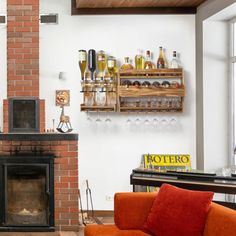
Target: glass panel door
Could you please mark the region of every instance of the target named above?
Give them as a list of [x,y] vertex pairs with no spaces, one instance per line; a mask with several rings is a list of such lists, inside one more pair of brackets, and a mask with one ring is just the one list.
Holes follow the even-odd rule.
[[6,223],[7,225],[18,226],[22,226],[29,225],[33,226],[38,225],[48,225],[48,213],[49,205],[48,196],[46,192],[47,186],[47,165],[19,165],[15,164],[5,166],[6,170]]

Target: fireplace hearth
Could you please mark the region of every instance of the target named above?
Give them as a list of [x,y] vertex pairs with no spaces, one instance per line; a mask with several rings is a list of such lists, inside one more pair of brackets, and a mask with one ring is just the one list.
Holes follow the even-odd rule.
[[54,231],[54,158],[51,156],[35,157],[24,156],[18,157],[0,157],[0,231]]

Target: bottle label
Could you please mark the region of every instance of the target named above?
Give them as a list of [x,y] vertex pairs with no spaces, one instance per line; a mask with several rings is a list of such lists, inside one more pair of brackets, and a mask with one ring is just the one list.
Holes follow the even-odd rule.
[[108,60],[108,66],[109,68],[113,68],[115,65],[115,64],[114,60]]
[[86,52],[82,51],[80,51],[79,54],[79,60],[82,61],[86,61]]
[[98,61],[105,61],[105,56],[103,55],[98,55]]

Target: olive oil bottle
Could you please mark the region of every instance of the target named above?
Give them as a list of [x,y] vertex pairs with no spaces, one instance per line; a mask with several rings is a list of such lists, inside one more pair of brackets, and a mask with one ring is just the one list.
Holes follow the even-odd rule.
[[141,53],[141,51],[139,48],[138,53],[135,57],[135,68],[138,69],[144,69],[145,60]]

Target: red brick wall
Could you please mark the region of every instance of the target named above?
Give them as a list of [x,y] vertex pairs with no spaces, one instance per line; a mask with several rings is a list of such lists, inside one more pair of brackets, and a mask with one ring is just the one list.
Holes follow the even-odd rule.
[[[7,76],[7,97],[39,97],[39,0],[7,0]],[[40,100],[40,131],[41,133],[45,131],[45,104],[44,100]],[[8,122],[8,108],[7,101],[4,101],[4,122],[3,129],[4,133],[9,133]]]
[[78,196],[78,140],[54,141],[10,141],[0,140],[0,155],[14,155],[14,152],[17,150],[19,154],[24,152],[30,153],[35,147],[38,151],[41,150],[45,153],[50,153],[55,155],[54,175],[54,179],[55,203],[55,222],[56,230],[78,231],[79,225],[78,221],[79,217]]
[[8,114],[9,116],[8,111],[8,106],[9,104],[7,99],[4,99],[3,102],[3,133],[8,133],[9,131],[8,118],[9,118]]
[[26,96],[30,96],[39,97],[39,0],[7,0],[7,55],[8,65],[7,74],[8,78],[7,83],[7,97]]

